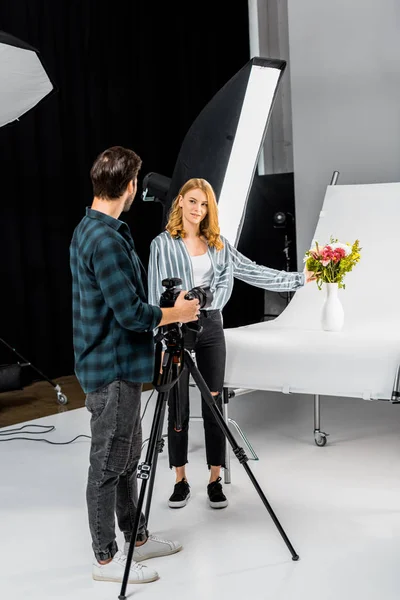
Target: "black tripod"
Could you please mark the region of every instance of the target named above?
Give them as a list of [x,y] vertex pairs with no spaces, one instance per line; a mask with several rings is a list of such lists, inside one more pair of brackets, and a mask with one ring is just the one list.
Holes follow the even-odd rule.
[[164,355],[162,373],[158,375],[154,385],[159,394],[157,400],[146,454],[145,461],[139,465],[137,477],[142,480],[136,513],[119,600],[126,600],[126,587],[128,582],[131,563],[135,546],[140,517],[146,492],[147,483],[150,482],[145,512],[146,522],[148,522],[157,463],[158,453],[162,451],[164,443],[162,434],[165,411],[170,391],[177,382],[185,364],[189,370],[195,382],[230,444],[235,455],[244,468],[288,548],[294,562],[299,558],[278,520],[251,470],[247,463],[248,458],[243,448],[239,447],[234,437],[228,427],[211,393],[199,371],[189,351],[184,348],[182,326],[175,324],[162,327],[158,337],[156,364],[161,365],[161,340],[165,341],[166,348]]

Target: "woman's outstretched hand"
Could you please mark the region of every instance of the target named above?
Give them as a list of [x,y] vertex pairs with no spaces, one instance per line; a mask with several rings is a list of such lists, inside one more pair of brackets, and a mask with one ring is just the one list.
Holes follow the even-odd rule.
[[313,271],[309,271],[305,265],[304,272],[303,270],[305,277],[305,282],[308,283],[314,281],[316,281],[316,277],[314,272]]

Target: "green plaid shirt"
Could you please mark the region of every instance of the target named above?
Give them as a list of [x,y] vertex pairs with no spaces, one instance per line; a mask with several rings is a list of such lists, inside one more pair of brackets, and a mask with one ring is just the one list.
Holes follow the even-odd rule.
[[85,393],[94,391],[117,379],[135,382],[148,382],[153,380],[154,358],[153,330],[160,322],[162,314],[160,308],[147,304],[147,276],[138,256],[127,224],[103,213],[87,208],[86,215],[75,229],[70,247],[70,264],[72,275],[73,317],[73,337],[76,375]]

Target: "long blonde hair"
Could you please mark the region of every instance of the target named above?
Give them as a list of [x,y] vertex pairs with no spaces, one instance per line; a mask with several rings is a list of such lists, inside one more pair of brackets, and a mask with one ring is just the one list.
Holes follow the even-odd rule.
[[204,179],[200,178],[191,178],[182,186],[172,204],[166,229],[173,238],[186,237],[186,233],[183,224],[182,210],[179,204],[179,198],[193,189],[200,189],[205,193],[208,203],[206,217],[200,222],[200,234],[205,237],[209,246],[215,247],[217,251],[221,250],[224,246],[220,236],[220,231],[218,219],[218,208],[215,193],[210,183]]

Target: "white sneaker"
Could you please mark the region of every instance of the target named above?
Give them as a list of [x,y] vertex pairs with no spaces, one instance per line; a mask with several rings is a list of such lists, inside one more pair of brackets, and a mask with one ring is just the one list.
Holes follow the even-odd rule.
[[[127,561],[127,557],[119,550],[108,564],[101,564],[96,561],[93,564],[93,571],[92,575],[94,580],[122,583]],[[157,580],[159,576],[155,570],[141,564],[132,560],[130,568],[128,583],[130,584],[147,583]]]
[[[137,561],[143,561],[152,558],[170,555],[179,552],[183,546],[178,541],[169,541],[161,539],[153,535],[150,534],[146,542],[140,546],[136,546],[133,555],[133,559]],[[125,542],[124,548],[124,552],[127,556],[129,549],[129,542]]]

